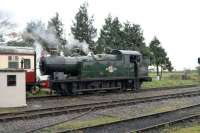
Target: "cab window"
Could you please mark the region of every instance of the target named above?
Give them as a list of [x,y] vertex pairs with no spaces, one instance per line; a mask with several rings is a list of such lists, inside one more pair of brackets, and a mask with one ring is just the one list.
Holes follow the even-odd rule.
[[134,63],[136,60],[136,62],[140,62],[140,56],[134,55],[130,55],[130,63]]
[[136,56],[132,55],[130,55],[130,63],[134,63],[135,59],[136,61]]

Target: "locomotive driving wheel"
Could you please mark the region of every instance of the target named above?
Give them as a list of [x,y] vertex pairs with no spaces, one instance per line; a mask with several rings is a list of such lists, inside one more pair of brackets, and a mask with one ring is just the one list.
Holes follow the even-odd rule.
[[76,95],[77,93],[77,91],[76,91],[78,87],[78,83],[69,83],[67,87],[68,87],[69,93],[72,95]]
[[60,94],[66,96],[64,95],[69,95],[69,91],[66,84],[65,83],[61,83],[63,84],[60,84]]
[[31,93],[34,94],[38,93],[40,90],[41,89],[37,86],[35,85],[31,87]]

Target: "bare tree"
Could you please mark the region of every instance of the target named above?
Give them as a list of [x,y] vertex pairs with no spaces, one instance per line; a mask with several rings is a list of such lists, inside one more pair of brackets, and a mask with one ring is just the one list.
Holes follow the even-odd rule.
[[0,11],[0,42],[4,42],[5,41],[4,38],[5,35],[9,35],[9,34],[16,25],[16,24],[12,22],[9,16],[9,15],[2,11]]

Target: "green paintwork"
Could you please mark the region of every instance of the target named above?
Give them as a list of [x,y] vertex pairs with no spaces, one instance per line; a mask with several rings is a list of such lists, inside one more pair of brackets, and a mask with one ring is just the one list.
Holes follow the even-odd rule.
[[96,61],[90,62],[92,61],[84,62],[82,63],[81,76],[84,77],[90,78],[107,77],[133,77],[134,73],[134,69],[133,64],[131,67],[123,64],[123,60],[110,60],[112,61],[106,60],[102,60],[104,61]]
[[53,75],[54,72],[62,72],[67,75],[70,76],[74,77],[91,78],[129,78],[134,79],[135,74],[134,70],[136,69],[136,67],[134,68],[134,62],[131,62],[132,57],[134,56],[135,60],[137,60],[138,66],[138,77],[147,77],[148,75],[148,65],[145,65],[145,60],[143,60],[142,56],[139,52],[135,51],[115,50],[110,54],[102,54],[86,56],[70,57],[57,56],[53,56],[47,57],[42,60],[40,64],[40,68],[43,74],[49,75]]

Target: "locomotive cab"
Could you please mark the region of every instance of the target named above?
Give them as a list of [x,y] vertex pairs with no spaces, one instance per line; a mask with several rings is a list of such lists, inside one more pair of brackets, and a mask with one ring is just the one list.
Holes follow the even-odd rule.
[[200,56],[198,59],[198,64],[200,64]]

